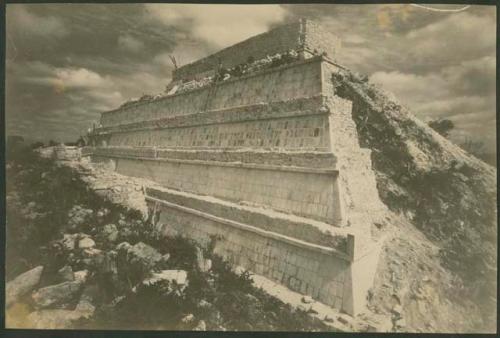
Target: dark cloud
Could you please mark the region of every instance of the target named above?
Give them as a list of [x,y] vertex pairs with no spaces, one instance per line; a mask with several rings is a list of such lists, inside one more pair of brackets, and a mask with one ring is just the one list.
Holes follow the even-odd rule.
[[[493,150],[495,146],[495,90],[496,13],[494,6],[473,6],[459,13],[435,12],[408,5],[281,5],[251,6],[152,4],[58,4],[28,5],[8,4],[7,9],[6,116],[8,133],[23,133],[46,139],[73,140],[99,118],[100,112],[115,107],[124,101],[144,94],[161,92],[170,79],[172,66],[169,56],[174,54],[179,64],[185,64],[233,43],[264,31],[278,24],[301,17],[316,19],[343,40],[338,62],[354,70],[371,76],[372,80],[392,92],[422,119],[451,118],[457,126],[454,137],[482,137]],[[441,9],[461,6],[442,5]]]

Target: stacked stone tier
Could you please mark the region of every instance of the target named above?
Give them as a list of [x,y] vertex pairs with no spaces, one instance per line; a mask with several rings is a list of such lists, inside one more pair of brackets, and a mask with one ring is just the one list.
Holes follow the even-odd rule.
[[329,121],[330,110],[327,97],[323,96],[323,58],[317,57],[216,84],[207,88],[198,89],[150,102],[122,108],[102,115],[102,127],[96,131],[98,147],[94,151],[94,158],[99,160],[112,159],[116,170],[125,175],[148,178],[168,188],[215,197],[229,201],[267,207],[276,211],[304,217],[338,226],[343,221],[337,182],[336,157],[330,152],[331,127]]
[[240,266],[253,272],[263,275],[284,285],[295,291],[309,295],[327,304],[346,311],[351,311],[350,280],[350,265],[353,259],[354,236],[338,228],[333,228],[326,224],[258,208],[231,203],[211,197],[203,196],[162,188],[146,188],[146,200],[154,217],[153,221],[160,232],[168,236],[187,236],[204,246],[213,245],[215,240],[214,252],[222,257],[233,266]]
[[190,149],[143,147],[86,147],[83,151],[98,157],[121,158],[166,161],[182,163],[196,163],[208,165],[223,166],[270,169],[280,169],[284,171],[288,171],[326,173],[335,173],[336,158],[332,153],[328,152],[292,151],[271,151],[244,149],[232,150],[210,149]]
[[329,149],[330,140],[329,133],[328,110],[323,104],[325,98],[321,95],[314,97],[267,104],[257,104],[241,107],[169,117],[102,128],[98,129],[96,133],[99,145],[112,146],[117,146],[185,148],[189,149],[198,148],[223,149],[251,148],[256,149],[282,149],[297,150],[302,149],[324,151]]
[[115,169],[119,174],[150,179],[165,187],[197,194],[212,196],[232,202],[266,207],[281,212],[305,217],[335,225],[339,224],[342,216],[338,206],[339,194],[336,180],[338,173],[334,167],[335,159],[331,153],[289,153],[242,151],[189,151],[148,148],[107,148],[95,148],[92,155],[95,161],[112,161]]
[[265,237],[280,239],[294,245],[307,248],[328,254],[333,254],[346,260],[353,259],[349,254],[349,245],[353,244],[348,242],[350,233],[344,229],[332,227],[327,223],[316,221],[306,218],[287,214],[261,207],[235,203],[209,196],[205,196],[161,187],[146,187],[146,200],[153,202],[157,202],[164,205],[207,218],[244,230],[256,233]]
[[282,101],[295,100],[317,96],[322,94],[322,57],[317,57],[265,70],[215,83],[211,85],[177,94],[170,95],[150,101],[139,102],[110,111],[102,113],[101,124],[103,128],[120,125],[161,119],[169,117],[188,115],[201,112],[222,110],[265,103],[269,104]]
[[306,294],[334,307],[350,311],[350,302],[349,267],[354,258],[353,251],[355,238],[348,231],[306,218],[293,216],[262,208],[238,204],[208,196],[203,196],[176,190],[149,186],[146,190],[146,198],[155,226],[166,236],[186,236],[207,247],[215,239],[214,251],[233,266],[239,266],[288,286],[292,290]]

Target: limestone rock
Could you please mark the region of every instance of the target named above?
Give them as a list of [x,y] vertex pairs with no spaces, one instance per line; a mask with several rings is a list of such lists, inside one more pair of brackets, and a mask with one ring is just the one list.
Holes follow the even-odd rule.
[[6,284],[6,307],[8,307],[15,302],[16,302],[18,298],[24,295],[33,290],[40,280],[43,270],[43,266],[38,266],[30,270],[21,274],[11,281]]
[[[79,242],[86,239],[90,239],[91,240],[89,235],[88,234],[80,233],[73,233],[71,234],[64,234],[62,239],[56,241],[56,243],[62,246],[63,250],[68,251],[72,251],[79,247]],[[85,240],[84,243],[86,242]]]
[[81,239],[78,243],[78,247],[81,249],[87,249],[92,248],[96,245],[95,244],[94,240],[88,237]]
[[76,271],[74,274],[74,280],[83,284],[84,283],[86,282],[88,278],[89,272],[88,270],[79,270],[81,271]]
[[95,257],[103,254],[103,251],[99,249],[93,248],[86,248],[88,249],[84,249],[82,253],[83,257],[88,258],[95,258]]
[[156,264],[162,260],[162,256],[157,250],[150,246],[142,242],[140,242],[132,246],[127,247],[126,255],[128,263],[135,264],[139,264],[150,269],[154,267]]
[[43,308],[62,303],[71,301],[75,295],[79,292],[83,284],[79,281],[73,281],[71,282],[65,282],[58,284],[42,288],[38,290],[32,294],[32,298],[36,306]]
[[104,240],[113,243],[117,241],[119,233],[115,224],[106,224],[101,230],[99,236]]
[[60,269],[57,274],[58,274],[59,279],[63,282],[68,281],[73,281],[75,278],[71,266],[67,265],[66,265]]

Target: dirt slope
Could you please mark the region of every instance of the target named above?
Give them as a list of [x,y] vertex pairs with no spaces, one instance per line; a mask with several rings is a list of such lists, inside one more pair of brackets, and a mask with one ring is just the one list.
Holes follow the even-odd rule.
[[[437,133],[415,117],[387,94],[360,77],[343,71],[332,78],[336,94],[353,102],[353,114],[362,147],[371,149],[373,167],[376,173],[377,187],[382,200],[396,216],[392,223],[386,230],[394,236],[387,244],[379,269],[373,299],[379,298],[380,305],[401,302],[407,331],[494,331],[496,327],[496,254],[497,223],[496,194],[496,169],[469,154]],[[384,285],[400,285],[398,292],[389,292]]]

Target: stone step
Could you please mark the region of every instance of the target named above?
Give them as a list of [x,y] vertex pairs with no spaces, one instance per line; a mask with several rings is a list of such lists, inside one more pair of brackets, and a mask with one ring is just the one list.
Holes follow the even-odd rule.
[[353,241],[352,233],[345,229],[336,227],[326,223],[255,206],[235,203],[209,196],[204,196],[166,188],[156,187],[146,187],[146,201],[155,202],[186,211],[204,215],[231,223],[237,227],[244,228],[250,231],[265,232],[270,236],[285,237],[291,240],[323,248],[327,251],[343,256],[346,260],[350,259],[349,241]]
[[211,149],[186,149],[172,148],[150,147],[85,147],[85,154],[93,154],[97,156],[134,158],[145,159],[155,159],[214,162],[270,165],[274,166],[325,169],[335,170],[336,164],[336,156],[330,152],[314,151],[274,151],[243,149],[235,150]]

